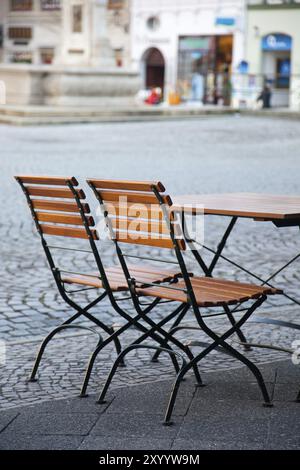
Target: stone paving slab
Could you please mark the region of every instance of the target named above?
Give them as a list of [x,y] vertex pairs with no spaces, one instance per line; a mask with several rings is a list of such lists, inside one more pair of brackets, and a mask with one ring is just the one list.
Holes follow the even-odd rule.
[[[141,449],[146,450],[158,449],[169,450],[236,449],[299,449],[300,437],[299,404],[287,397],[277,402],[273,408],[263,408],[261,399],[254,400],[247,391],[249,382],[245,380],[244,368],[235,370],[235,375],[229,372],[204,374],[208,386],[203,389],[195,389],[191,378],[182,384],[179,393],[180,400],[179,413],[174,415],[174,425],[167,427],[162,425],[166,401],[165,397],[171,389],[172,381],[168,380],[114,390],[112,400],[104,406],[95,403],[96,395],[83,399],[75,398],[17,408],[13,415],[11,411],[4,411],[2,417],[8,423],[0,435],[0,449],[58,449],[125,450]],[[289,367],[289,360],[262,366],[265,375],[275,370],[274,380],[271,385],[276,386],[277,369]],[[228,384],[232,382],[233,388],[241,386],[242,393],[236,398]],[[299,370],[294,366],[294,386],[299,382]],[[223,397],[217,397],[215,383],[223,390]],[[210,388],[211,394],[205,392]],[[185,409],[182,402],[186,403]]]

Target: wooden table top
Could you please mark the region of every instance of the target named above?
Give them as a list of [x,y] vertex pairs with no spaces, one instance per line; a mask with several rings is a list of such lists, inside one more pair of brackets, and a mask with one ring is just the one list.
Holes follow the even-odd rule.
[[[204,209],[204,214],[209,214],[253,218],[259,220],[283,220],[300,219],[300,196],[273,195],[254,193],[219,193],[221,194],[186,195],[176,196],[172,198],[175,209],[180,210],[184,208],[187,211],[194,214],[201,213]],[[203,209],[197,208],[197,205],[203,207]]]

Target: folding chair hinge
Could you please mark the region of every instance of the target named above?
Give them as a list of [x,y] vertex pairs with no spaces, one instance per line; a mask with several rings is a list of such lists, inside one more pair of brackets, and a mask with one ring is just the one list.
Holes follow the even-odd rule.
[[128,280],[130,288],[130,290],[133,294],[134,293],[136,292],[135,287],[136,289],[136,279],[134,278],[129,278]]

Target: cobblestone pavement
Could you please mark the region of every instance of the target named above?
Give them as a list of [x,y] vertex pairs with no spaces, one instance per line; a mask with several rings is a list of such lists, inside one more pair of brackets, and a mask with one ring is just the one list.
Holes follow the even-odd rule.
[[[228,117],[214,117],[190,121],[30,127],[26,128],[0,126],[1,180],[1,206],[0,229],[1,245],[0,338],[7,343],[7,363],[2,369],[0,407],[7,407],[27,402],[76,393],[82,376],[81,371],[96,339],[90,336],[74,335],[67,340],[57,339],[49,349],[41,368],[41,381],[37,384],[26,384],[25,376],[29,371],[38,342],[42,336],[68,316],[69,310],[60,299],[56,291],[22,194],[13,178],[13,174],[22,173],[76,175],[82,181],[89,176],[134,179],[161,179],[172,194],[244,191],[290,194],[299,194],[298,184],[300,136],[298,123],[294,121],[232,116]],[[296,228],[276,229],[272,224],[245,220],[238,223],[225,250],[224,254],[255,271],[259,276],[266,277],[300,251],[300,239]],[[134,354],[127,367],[118,374],[115,384],[137,383],[141,380],[164,377],[172,373],[167,357],[159,365],[149,366],[149,352],[142,350]],[[252,339],[274,341],[289,347],[297,336],[295,332],[276,328],[269,329],[252,323],[246,330]],[[276,278],[276,283],[293,296],[298,295],[299,264],[295,263]],[[269,307],[274,304],[273,317],[298,320],[298,307],[289,307],[283,299],[273,297],[261,311],[270,316]],[[210,217],[205,220],[205,240],[207,245],[215,246],[227,222],[226,218]],[[237,365],[230,357],[212,354],[203,367],[207,369],[233,367]],[[107,349],[93,377],[92,389],[97,391],[97,384],[111,363],[112,350]],[[75,258],[70,256],[65,260],[66,266],[83,270],[94,269],[89,260],[81,254]],[[228,264],[220,263],[214,274],[246,280],[246,276]],[[282,353],[259,350],[248,354],[259,363],[282,358]],[[102,302],[100,309],[101,319],[110,325],[117,318],[108,303]],[[112,246],[105,244],[102,255],[109,263],[114,256]],[[88,291],[78,299],[84,304],[95,295],[94,291]],[[60,360],[68,350],[70,359]],[[158,250],[153,250],[148,253],[154,256]],[[220,330],[225,326],[220,319]],[[196,270],[190,258],[189,265]],[[163,315],[163,309],[155,314]]]

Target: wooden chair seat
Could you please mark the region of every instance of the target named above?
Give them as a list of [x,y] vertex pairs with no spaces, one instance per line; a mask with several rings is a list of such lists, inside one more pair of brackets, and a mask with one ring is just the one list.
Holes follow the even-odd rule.
[[[154,268],[151,266],[128,265],[131,276],[137,280],[139,284],[148,283],[155,283],[168,282],[181,276],[181,272],[175,270]],[[112,290],[117,291],[121,291],[128,290],[128,285],[121,266],[114,266],[106,268],[106,274]],[[97,273],[91,273],[91,275],[79,275],[71,274],[65,275],[61,278],[64,283],[84,285],[92,287],[103,288],[102,282],[99,278]]]
[[[197,303],[199,307],[213,307],[231,305],[257,298],[263,294],[270,295],[282,293],[282,290],[270,288],[266,286],[260,286],[215,278],[201,277],[193,277],[191,280]],[[187,302],[187,296],[185,292],[168,288],[163,286],[138,288],[137,290],[139,295],[145,296],[149,296],[172,300],[180,302]],[[181,280],[172,286],[181,289],[185,289],[185,282]]]

